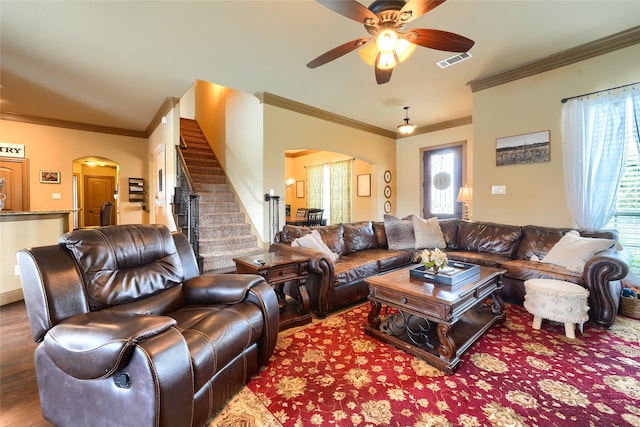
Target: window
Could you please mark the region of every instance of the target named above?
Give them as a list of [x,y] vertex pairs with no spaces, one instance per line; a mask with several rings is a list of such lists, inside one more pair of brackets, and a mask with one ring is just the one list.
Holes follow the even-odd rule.
[[631,252],[632,258],[631,270],[638,276],[640,273],[640,155],[637,144],[632,139],[628,139],[625,146],[627,159],[625,171],[621,179],[616,196],[615,209],[612,217],[606,227],[618,230],[620,236],[620,242],[625,248]]
[[423,154],[424,181],[423,185],[424,193],[423,197],[424,203],[423,210],[425,218],[437,217],[441,219],[461,217],[461,203],[456,202],[458,191],[462,184],[462,145],[450,147],[425,150]]

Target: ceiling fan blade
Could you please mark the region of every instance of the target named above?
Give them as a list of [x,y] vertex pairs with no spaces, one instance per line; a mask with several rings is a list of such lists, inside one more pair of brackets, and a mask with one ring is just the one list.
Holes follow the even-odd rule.
[[312,69],[325,64],[342,56],[362,46],[367,43],[370,38],[359,38],[361,39],[356,39],[343,44],[332,49],[319,56],[307,64],[307,67]]
[[447,0],[430,0],[426,1],[422,0],[408,0],[405,4],[400,11],[399,15],[401,18],[402,22],[406,23],[412,21],[438,6]]
[[368,19],[373,20],[377,23],[378,19],[377,16],[366,7],[355,0],[316,0],[326,7],[341,15],[354,20],[362,24]]
[[475,43],[474,41],[458,34],[440,30],[428,29],[413,29],[404,33],[400,33],[400,36],[413,43],[428,48],[452,52],[460,52],[460,53],[469,51]]
[[381,55],[379,52],[375,61],[375,74],[376,80],[378,84],[384,84],[390,81],[393,70],[393,68],[381,69],[378,66],[380,59]]

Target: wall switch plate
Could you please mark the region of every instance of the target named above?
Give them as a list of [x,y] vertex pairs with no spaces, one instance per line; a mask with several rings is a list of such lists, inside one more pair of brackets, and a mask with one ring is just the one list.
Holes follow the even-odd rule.
[[495,195],[497,194],[501,195],[506,194],[506,185],[493,185],[492,188],[491,194]]
[[61,193],[52,193],[52,199],[56,200],[60,200],[61,198]]

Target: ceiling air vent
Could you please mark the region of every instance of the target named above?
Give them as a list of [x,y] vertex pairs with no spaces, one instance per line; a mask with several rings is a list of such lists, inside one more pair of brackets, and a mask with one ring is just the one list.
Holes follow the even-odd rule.
[[459,62],[463,61],[472,57],[472,56],[469,52],[465,52],[451,57],[441,61],[437,62],[437,65],[441,68],[446,68]]

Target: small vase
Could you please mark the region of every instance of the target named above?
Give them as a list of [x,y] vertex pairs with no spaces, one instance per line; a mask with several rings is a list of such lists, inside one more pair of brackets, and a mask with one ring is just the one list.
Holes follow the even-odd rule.
[[433,272],[437,275],[439,271],[439,267],[435,266],[432,267]]

